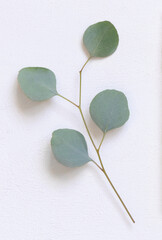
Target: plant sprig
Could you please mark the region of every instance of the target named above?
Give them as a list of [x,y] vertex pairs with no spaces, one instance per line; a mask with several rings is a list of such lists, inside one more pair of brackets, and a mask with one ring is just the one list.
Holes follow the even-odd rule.
[[25,94],[31,99],[37,101],[41,101],[46,100],[56,95],[62,98],[70,103],[78,109],[88,134],[99,160],[100,164],[99,165],[96,161],[89,157],[88,152],[87,144],[83,135],[78,131],[70,129],[58,129],[53,132],[51,142],[52,150],[55,157],[60,163],[68,167],[79,167],[89,162],[93,162],[104,175],[110,184],[133,223],[136,223],[113,184],[108,175],[103,164],[100,153],[101,147],[104,141],[107,132],[123,125],[129,119],[129,111],[127,99],[122,92],[115,90],[104,90],[95,96],[90,105],[90,114],[93,120],[103,133],[99,146],[97,147],[94,141],[85,119],[82,108],[82,73],[89,60],[96,57],[107,57],[114,53],[118,45],[119,39],[117,31],[113,24],[107,21],[92,24],[85,32],[83,38],[83,42],[89,53],[89,57],[79,72],[80,77],[79,90],[79,95],[78,104],[58,93],[56,89],[56,78],[54,73],[49,69],[37,67],[30,67],[21,69],[18,76],[18,79],[20,86]]

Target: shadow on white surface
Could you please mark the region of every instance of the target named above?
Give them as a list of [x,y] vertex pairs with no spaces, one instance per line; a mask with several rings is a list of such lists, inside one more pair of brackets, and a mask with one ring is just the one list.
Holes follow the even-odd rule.
[[59,178],[62,182],[63,178],[66,182],[68,180],[72,180],[76,177],[79,176],[79,173],[84,170],[85,166],[78,168],[69,168],[62,165],[56,160],[52,153],[52,151],[50,151],[48,162],[48,169],[50,173],[53,177],[54,178]]
[[14,85],[16,96],[15,95],[16,100],[16,104],[21,112],[22,113],[28,115],[37,114],[44,111],[45,109],[50,108],[53,103],[52,99],[51,99],[44,101],[39,102],[30,100],[23,92],[20,87],[16,79],[14,82]]

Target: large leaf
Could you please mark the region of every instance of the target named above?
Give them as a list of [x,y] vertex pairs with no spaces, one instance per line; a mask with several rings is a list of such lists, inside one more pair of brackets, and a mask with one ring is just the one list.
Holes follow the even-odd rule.
[[48,99],[56,95],[57,95],[56,86],[56,81],[55,74],[50,70],[45,68],[39,67],[28,67],[20,70],[18,76],[18,81],[20,85],[21,88],[26,95],[28,97],[33,100],[38,101],[40,101]]
[[59,162],[65,166],[70,167],[78,167],[83,165],[91,160],[88,155],[87,146],[84,136],[79,132],[71,129],[60,129],[53,132],[51,142],[52,150],[55,157],[58,161]]
[[83,38],[83,40],[84,44],[88,51],[91,57],[106,57],[112,54],[116,49],[118,45],[119,39],[118,34],[116,29],[112,23],[108,21],[103,21],[90,26],[85,32]]
[[128,102],[125,96],[122,92],[114,90],[105,90],[96,95],[92,101],[90,105],[90,114],[93,120],[104,133],[112,129],[117,128],[121,126],[128,120],[129,116]]

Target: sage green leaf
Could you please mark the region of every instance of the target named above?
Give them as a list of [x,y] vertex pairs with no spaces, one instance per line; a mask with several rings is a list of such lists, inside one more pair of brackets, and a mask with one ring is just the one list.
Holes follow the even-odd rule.
[[112,23],[108,21],[103,21],[90,26],[91,27],[88,27],[84,34],[83,38],[83,42],[89,53],[91,57],[106,57],[111,55],[116,49],[118,45],[119,39],[118,34],[116,29]]
[[127,99],[125,95],[122,92],[114,90],[105,90],[96,95],[92,101],[90,105],[90,114],[93,120],[104,133],[112,129],[117,128],[121,126],[128,120],[129,116],[129,112]]
[[53,132],[51,142],[52,150],[56,160],[65,166],[70,167],[79,167],[83,165],[91,160],[88,155],[87,145],[84,137],[80,132],[70,129],[60,129]]
[[56,81],[55,74],[50,70],[46,68],[38,67],[28,67],[20,70],[18,76],[18,81],[20,85],[21,88],[26,95],[28,97],[33,100],[37,101],[41,101],[46,100],[56,95],[57,95],[56,86]]

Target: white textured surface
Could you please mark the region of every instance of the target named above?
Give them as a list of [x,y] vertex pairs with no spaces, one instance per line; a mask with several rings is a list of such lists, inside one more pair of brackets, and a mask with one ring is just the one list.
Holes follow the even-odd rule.
[[[158,240],[162,238],[162,164],[160,157],[161,97],[161,82],[162,10],[162,0],[88,0],[84,1],[74,0],[0,0],[0,84],[0,215],[0,239],[7,240],[61,240],[65,239],[76,240],[121,239],[128,240]],[[26,66],[42,66],[47,67],[54,71],[57,77],[57,87],[60,93],[77,102],[78,96],[79,70],[87,58],[81,44],[81,40],[84,31],[90,24],[107,19],[117,27],[120,38],[120,43],[117,51],[112,57],[101,60],[94,60],[89,63],[83,74],[83,106],[85,115],[96,142],[100,140],[101,134],[89,118],[88,107],[91,100],[98,92],[106,88],[122,90],[128,97],[131,116],[127,124],[120,129],[113,131],[107,136],[102,149],[102,155],[105,167],[136,221],[135,226],[130,222],[121,205],[103,175],[91,164],[79,169],[71,170],[60,166],[51,155],[50,142],[52,130],[65,127],[77,129],[84,134],[88,143],[90,155],[97,159],[79,115],[77,109],[57,97],[49,101],[41,103],[33,103],[24,96],[18,87],[16,79],[18,70]]]

